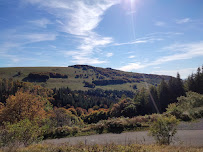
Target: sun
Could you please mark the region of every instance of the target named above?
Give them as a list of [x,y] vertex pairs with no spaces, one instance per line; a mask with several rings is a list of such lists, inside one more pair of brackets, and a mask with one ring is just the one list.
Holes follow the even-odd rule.
[[140,0],[125,0],[126,3],[132,7],[136,5]]
[[142,0],[121,0],[122,7],[126,10],[131,12],[135,12],[136,9],[141,1]]

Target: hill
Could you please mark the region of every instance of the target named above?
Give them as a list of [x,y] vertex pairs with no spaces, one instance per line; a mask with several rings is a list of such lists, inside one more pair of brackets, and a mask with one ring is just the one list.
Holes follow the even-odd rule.
[[132,91],[140,88],[144,86],[146,82],[151,85],[155,85],[159,84],[162,79],[165,79],[167,82],[170,78],[170,76],[147,74],[128,72],[121,71],[109,68],[105,68],[95,67],[87,65],[75,65],[67,67],[20,67],[4,68],[0,68],[0,78],[12,78],[16,80],[27,82],[31,82],[37,84],[39,84],[47,88],[53,88],[68,87],[73,90],[87,90],[90,88],[96,88],[94,89],[100,88],[106,90],[127,90]]

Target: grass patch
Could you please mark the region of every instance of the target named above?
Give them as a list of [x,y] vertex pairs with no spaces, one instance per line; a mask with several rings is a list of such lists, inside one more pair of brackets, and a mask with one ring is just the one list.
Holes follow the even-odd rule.
[[123,152],[198,152],[203,151],[203,148],[194,147],[190,147],[172,146],[152,145],[141,145],[137,144],[119,145],[114,144],[102,145],[86,145],[82,143],[78,143],[77,145],[71,145],[67,144],[61,145],[41,144],[31,145],[27,147],[16,148],[15,150],[8,147],[0,150],[2,152],[8,152],[6,151],[10,150],[10,152],[69,152],[67,151],[74,152],[118,152],[122,151]]

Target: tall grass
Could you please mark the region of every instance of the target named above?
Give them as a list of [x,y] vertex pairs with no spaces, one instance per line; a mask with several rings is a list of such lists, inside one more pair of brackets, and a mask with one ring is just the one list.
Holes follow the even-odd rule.
[[36,145],[31,145],[27,147],[23,147],[15,149],[9,148],[6,149],[6,148],[0,150],[0,152],[45,152],[199,152],[203,151],[203,147],[200,148],[196,147],[188,147],[174,146],[170,146],[150,145],[141,145],[137,144],[121,145],[112,144],[102,145],[87,145],[80,143],[76,145],[63,144],[63,145],[38,144]]

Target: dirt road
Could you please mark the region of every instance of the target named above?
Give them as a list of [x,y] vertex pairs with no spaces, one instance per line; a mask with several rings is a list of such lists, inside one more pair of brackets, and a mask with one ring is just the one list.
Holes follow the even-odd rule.
[[[112,143],[119,144],[128,144],[132,143],[145,144],[150,144],[155,143],[154,139],[151,137],[147,135],[147,131],[141,131],[137,132],[129,132],[118,134],[114,134],[108,133],[110,134],[93,135],[89,136],[73,137],[68,138],[54,139],[47,140],[43,141],[46,143],[57,144],[67,143],[72,144],[76,144],[81,142],[85,144],[108,144]],[[195,146],[202,147],[203,145],[203,130],[178,130],[178,131],[175,137],[175,143],[172,144],[174,145],[191,146]]]

